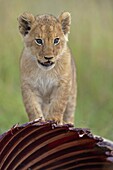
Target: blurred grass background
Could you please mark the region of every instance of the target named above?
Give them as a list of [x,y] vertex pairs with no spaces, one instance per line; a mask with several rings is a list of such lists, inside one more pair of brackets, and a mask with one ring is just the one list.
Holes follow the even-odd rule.
[[13,0],[0,0],[0,133],[2,133],[10,128],[14,124],[19,123],[21,124],[28,121],[24,108],[21,96],[19,77],[19,58],[21,51],[23,47],[23,43],[19,34],[18,28],[17,17],[25,11],[31,12],[35,15],[45,13],[49,13],[53,14],[57,16],[63,11],[68,11],[72,14],[72,19],[71,32],[69,38],[69,45],[75,58],[77,69],[78,94],[77,103],[77,107],[75,117],[75,127],[83,127],[90,128],[92,131],[94,133],[113,140],[113,1],[111,0],[47,0],[33,0],[35,1],[27,0],[21,0],[17,1]]

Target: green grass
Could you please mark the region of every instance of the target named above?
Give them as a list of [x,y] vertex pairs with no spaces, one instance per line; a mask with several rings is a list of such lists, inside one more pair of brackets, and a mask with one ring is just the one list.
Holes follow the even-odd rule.
[[12,0],[8,1],[4,0],[0,0],[0,68],[0,134],[7,130],[12,126],[17,123],[21,124],[28,121],[24,108],[21,96],[19,76],[19,58],[23,45],[23,44],[18,31],[18,27],[17,18],[19,14],[25,11],[28,11],[34,14],[47,13],[51,13],[55,15],[59,15],[63,11],[67,11],[71,12],[72,17],[72,21],[71,32],[69,38],[69,45],[75,58],[77,69],[78,96],[77,101],[77,107],[75,115],[75,127],[81,127],[90,128],[92,131],[94,133],[113,140],[113,4],[112,0],[70,0],[72,1],[64,0],[48,0],[48,2],[45,0],[32,1],[28,0],[22,0],[18,1]]

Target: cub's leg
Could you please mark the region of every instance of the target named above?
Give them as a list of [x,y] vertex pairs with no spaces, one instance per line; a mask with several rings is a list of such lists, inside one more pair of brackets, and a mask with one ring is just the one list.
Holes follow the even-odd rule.
[[71,62],[72,70],[71,75],[72,75],[71,79],[72,81],[70,93],[67,104],[64,114],[63,119],[63,123],[69,123],[74,124],[74,114],[76,106],[77,91],[77,87],[76,76],[76,69],[74,59],[72,58]]
[[44,119],[41,108],[41,99],[38,95],[38,92],[33,91],[29,85],[23,84],[22,83],[22,88],[21,86],[22,92],[23,100],[27,114],[28,114],[29,121],[31,121],[38,118],[42,117],[43,121]]
[[63,119],[63,123],[69,123],[74,124],[74,116],[76,105],[76,94],[72,94],[69,98],[69,101],[68,101],[66,109],[64,113]]
[[64,80],[66,81],[61,81],[61,83],[57,89],[55,88],[53,91],[53,93],[51,97],[51,101],[49,105],[49,111],[47,115],[45,115],[45,119],[48,120],[52,120],[58,123],[63,124],[63,118],[64,112],[66,108],[70,92],[70,86],[69,79],[66,80],[68,81]]

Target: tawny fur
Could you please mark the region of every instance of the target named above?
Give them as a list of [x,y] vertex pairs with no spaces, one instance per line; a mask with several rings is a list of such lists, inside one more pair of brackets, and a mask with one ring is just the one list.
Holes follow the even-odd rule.
[[[71,18],[69,12],[64,12],[57,18],[51,15],[42,15],[34,16],[28,13],[24,13],[18,17],[19,27],[20,33],[22,34],[24,42],[24,48],[21,57],[20,61],[21,81],[21,86],[23,99],[26,110],[30,121],[40,117],[44,120],[53,120],[59,123],[74,123],[74,114],[76,103],[77,86],[76,83],[76,71],[74,62],[69,49],[67,45],[68,35],[70,28]],[[49,66],[40,64],[45,63],[50,60],[53,63]],[[41,39],[43,44],[37,44],[35,39]],[[55,38],[59,39],[58,45],[54,43]]]

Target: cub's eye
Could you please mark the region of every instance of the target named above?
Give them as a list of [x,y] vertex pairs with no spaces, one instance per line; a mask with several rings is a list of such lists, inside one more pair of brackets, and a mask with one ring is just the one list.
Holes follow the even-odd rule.
[[54,41],[54,45],[55,45],[59,44],[60,40],[59,38],[55,38]]
[[35,39],[36,44],[41,45],[43,45],[43,40],[39,38],[40,39]]

